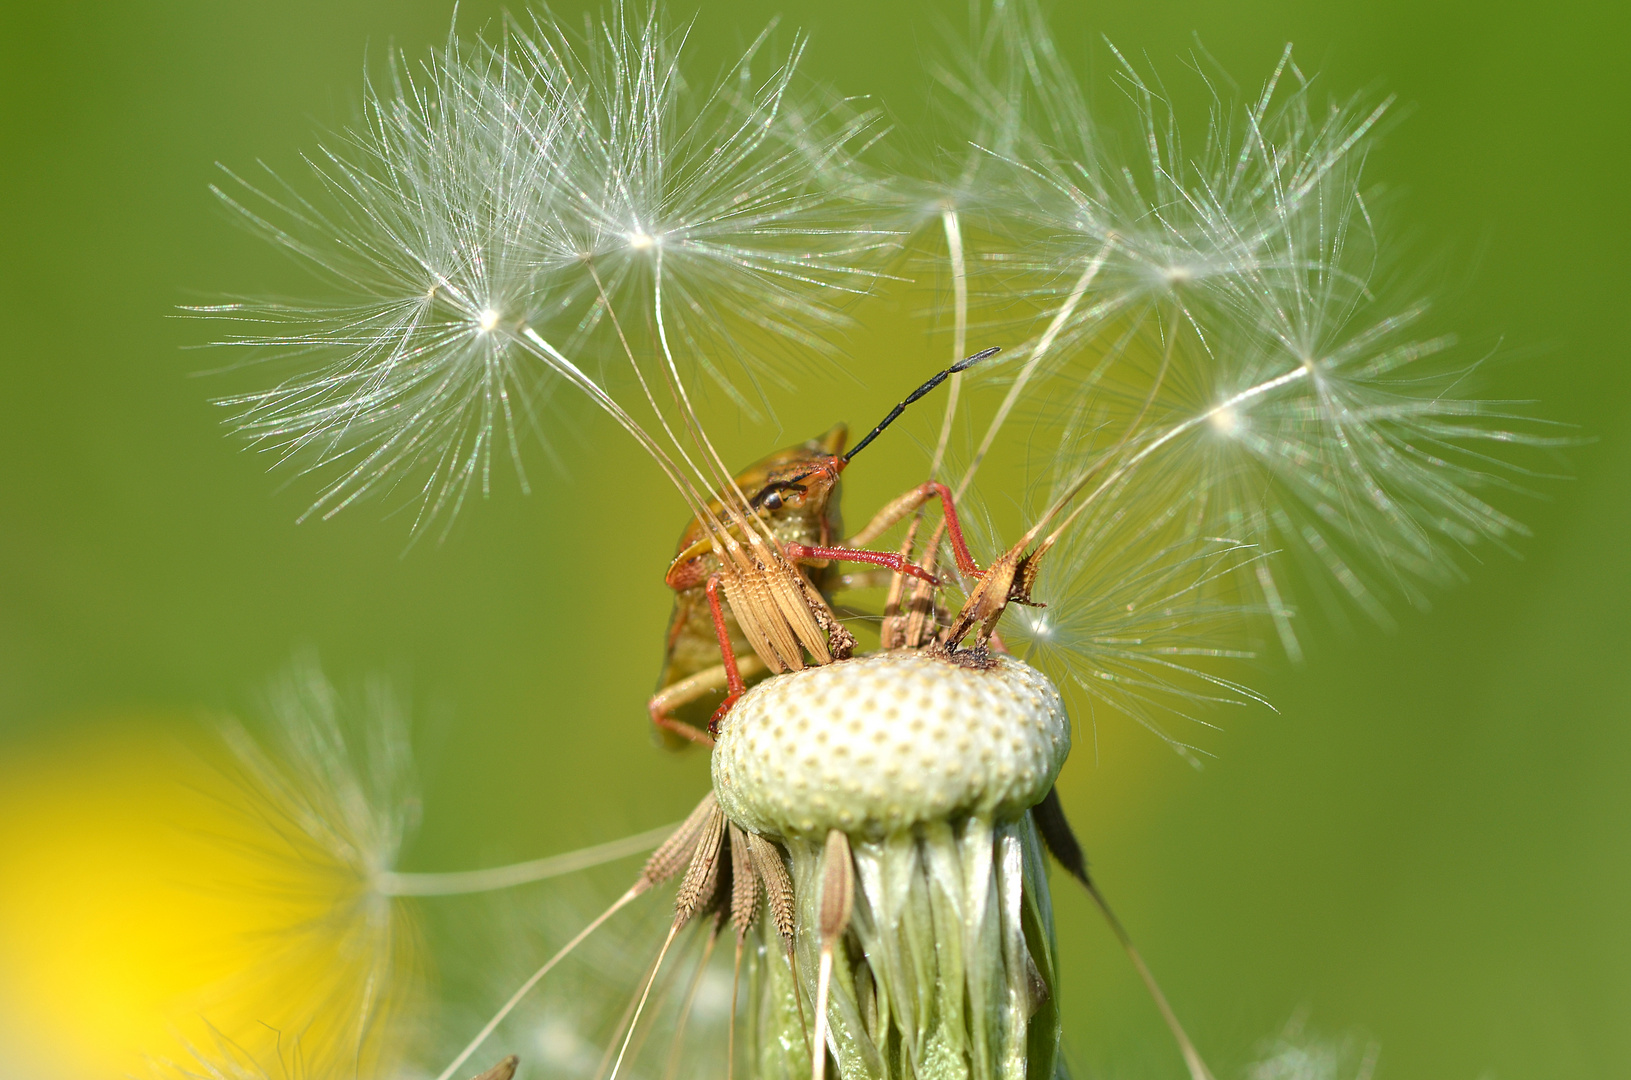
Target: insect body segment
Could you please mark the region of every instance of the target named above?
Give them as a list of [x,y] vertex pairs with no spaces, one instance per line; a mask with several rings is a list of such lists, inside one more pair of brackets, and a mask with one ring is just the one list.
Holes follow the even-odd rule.
[[[745,634],[729,602],[724,560],[702,522],[694,519],[684,532],[664,581],[676,592],[659,691],[649,704],[653,722],[664,731],[692,741],[709,741],[688,705],[771,669]],[[822,548],[841,532],[836,492],[848,430],[841,423],[815,439],[781,450],[746,468],[734,481],[761,524],[779,544]],[[829,593],[833,572],[829,563],[805,567],[802,578],[819,597]],[[716,516],[724,517],[724,501],[716,498],[710,506]],[[726,604],[717,604],[721,592],[726,592]],[[684,718],[673,716],[675,709],[684,709]]]

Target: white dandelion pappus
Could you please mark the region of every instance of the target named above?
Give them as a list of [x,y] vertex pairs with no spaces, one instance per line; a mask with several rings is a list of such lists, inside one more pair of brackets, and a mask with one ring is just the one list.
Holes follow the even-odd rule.
[[[1147,326],[1155,334],[1187,326],[1203,336],[1250,302],[1242,287],[1278,270],[1296,270],[1304,257],[1285,234],[1302,226],[1302,210],[1334,197],[1339,203],[1357,191],[1339,191],[1357,146],[1385,112],[1388,101],[1364,112],[1353,102],[1334,107],[1320,124],[1310,124],[1306,83],[1279,102],[1276,95],[1291,58],[1288,50],[1257,100],[1237,120],[1213,92],[1212,114],[1201,156],[1189,157],[1171,108],[1113,47],[1144,157],[1122,159],[1085,105],[1080,78],[1057,53],[1038,15],[1014,22],[1010,32],[1023,39],[1013,47],[1027,58],[1033,126],[1001,161],[1017,212],[1020,248],[1008,262],[1028,275],[1022,290],[1049,313],[974,459],[976,468],[1029,383],[1070,366],[1074,380],[1087,386],[1115,364],[1122,337]],[[1086,366],[1078,356],[1085,344],[1096,362]]]
[[[247,828],[225,830],[218,841],[237,857],[231,887],[265,894],[274,913],[258,931],[274,946],[254,967],[208,993],[201,1007],[207,1022],[221,1021],[189,1064],[166,1063],[171,1072],[209,1077],[335,1075],[365,1066],[365,1075],[401,1075],[427,1044],[421,1011],[426,971],[421,959],[426,911],[418,903],[494,893],[579,872],[649,851],[674,831],[672,825],[569,852],[505,866],[446,872],[396,870],[401,851],[417,825],[420,807],[406,710],[384,679],[371,679],[358,695],[338,692],[311,655],[302,655],[270,685],[266,703],[268,730],[258,737],[237,721],[223,720],[217,729],[231,756],[221,766],[230,786],[221,797],[226,810]],[[241,1034],[245,1030],[276,1036],[275,1048]],[[538,917],[535,901],[526,907],[530,919]]]
[[[1257,546],[1263,555],[1242,562],[1259,600],[1246,606],[1269,612],[1287,654],[1301,656],[1291,581],[1304,578],[1315,595],[1347,600],[1385,621],[1385,597],[1424,601],[1419,584],[1453,578],[1455,550],[1521,533],[1520,525],[1473,490],[1505,483],[1520,471],[1484,450],[1490,443],[1551,444],[1507,408],[1456,396],[1466,372],[1435,359],[1448,341],[1411,342],[1404,336],[1421,309],[1388,309],[1371,288],[1379,255],[1361,180],[1368,140],[1387,104],[1334,103],[1321,117],[1288,51],[1256,100],[1236,120],[1216,98],[1202,153],[1188,157],[1171,111],[1124,59],[1121,70],[1141,126],[1146,161],[1122,166],[1084,135],[1066,156],[1011,162],[1035,226],[1036,274],[1064,265],[1083,268],[1036,293],[1053,309],[963,478],[965,487],[1030,378],[1063,375],[1079,408],[1096,409],[1111,440],[1063,448],[1062,460],[1079,475],[1044,518],[1050,521],[1080,498],[1067,523],[1093,503],[1114,497],[1130,513],[1159,517],[1176,504],[1189,506],[1197,545],[1223,535]],[[1051,126],[1031,146],[1092,129],[1072,76],[1039,82]]]
[[[228,809],[247,826],[228,841],[243,860],[244,886],[262,893],[285,923],[261,928],[271,945],[261,963],[207,994],[205,1008],[242,1012],[241,1002],[255,1002],[271,1012],[242,1018],[251,1025],[270,1024],[296,1041],[287,1048],[318,1073],[367,1065],[388,1072],[410,1051],[400,1019],[412,1013],[421,991],[415,919],[376,888],[417,824],[419,805],[404,710],[385,683],[375,680],[355,699],[339,694],[312,656],[302,656],[270,686],[266,701],[268,734],[258,738],[236,721],[223,721],[218,730],[232,757],[223,767],[232,787]],[[247,1070],[258,1055],[220,1035],[221,1045],[199,1056]]]
[[1074,686],[1073,713],[1096,733],[1101,715],[1128,717],[1158,736],[1193,764],[1204,752],[1168,724],[1171,718],[1214,728],[1206,714],[1215,706],[1265,702],[1248,687],[1220,672],[1225,666],[1257,656],[1246,630],[1263,613],[1260,607],[1243,599],[1232,585],[1237,574],[1264,557],[1260,548],[1226,538],[1195,535],[1193,500],[1168,503],[1160,513],[1129,512],[1120,499],[1109,498],[1090,519],[1076,523],[1042,571],[1039,588],[1048,597],[1047,606],[1016,608],[1005,625],[1010,646],[1064,687]]
[[[785,121],[798,50],[758,86],[722,85],[699,96],[682,77],[677,47],[654,13],[634,37],[620,12],[579,50],[545,22],[530,36],[513,25],[499,45],[449,43],[416,80],[398,57],[388,89],[368,87],[365,127],[311,162],[323,199],[308,198],[280,181],[221,196],[259,230],[313,269],[339,301],[308,303],[244,302],[200,310],[252,326],[227,342],[270,353],[301,369],[272,389],[225,399],[242,433],[328,478],[313,511],[328,515],[373,491],[409,481],[420,503],[415,528],[455,515],[474,483],[489,492],[494,444],[510,457],[524,488],[523,436],[547,433],[544,414],[563,380],[635,436],[682,489],[693,485],[618,399],[637,386],[634,409],[649,409],[682,459],[691,440],[690,385],[705,376],[744,404],[770,360],[751,361],[733,326],[745,320],[803,346],[826,340],[846,296],[865,290],[879,236],[843,218],[839,199],[801,166],[815,146],[830,158],[844,158],[872,120],[834,108],[831,129]],[[748,80],[762,41],[732,71],[737,82]],[[706,462],[690,471],[708,489],[718,470]],[[593,333],[609,312],[616,334]]]
[[[1013,193],[1003,176],[1030,130],[1025,118],[1031,101],[1025,90],[1037,65],[1031,51],[1050,42],[1034,5],[994,0],[989,11],[972,4],[966,41],[948,31],[945,44],[950,59],[931,60],[930,74],[943,92],[944,120],[965,138],[961,145],[932,149],[933,169],[929,176],[915,175],[912,161],[902,162],[894,182],[876,192],[875,201],[902,218],[909,234],[925,231],[925,225],[938,225],[944,241],[944,268],[930,263],[930,271],[945,271],[951,284],[952,356],[965,356],[973,309],[1003,298],[998,287],[978,296],[986,277],[969,271],[982,255],[1003,257],[997,250],[980,251],[981,241],[994,250],[1003,240],[1012,245]],[[937,476],[945,461],[960,403],[964,373],[956,373],[950,382],[941,428],[931,460],[929,475]]]
[[366,127],[310,162],[324,206],[281,184],[267,192],[241,182],[242,195],[221,193],[256,228],[301,259],[341,301],[237,304],[213,312],[269,327],[228,340],[312,366],[268,390],[226,399],[239,430],[285,457],[299,455],[308,468],[332,476],[310,512],[330,515],[371,491],[418,475],[421,522],[456,511],[474,480],[488,490],[493,442],[500,441],[520,472],[519,435],[550,389],[549,371],[514,345],[512,326],[551,314],[543,303],[556,297],[536,259],[530,232],[556,195],[548,180],[549,163],[562,141],[556,93],[515,79],[498,54],[472,54],[452,41],[418,84],[397,58],[388,92],[369,84],[365,100]]
[[[677,348],[742,406],[753,407],[755,396],[739,383],[778,373],[757,354],[780,341],[817,353],[831,353],[833,332],[848,324],[836,296],[863,294],[872,283],[874,256],[895,241],[860,218],[861,205],[849,195],[858,151],[878,125],[875,111],[856,111],[796,81],[805,41],[797,36],[785,55],[769,56],[772,23],[712,85],[694,86],[680,63],[689,31],[667,29],[654,8],[637,27],[617,7],[592,39],[576,45],[553,24],[536,18],[528,33],[515,32],[515,55],[533,77],[567,81],[585,88],[571,121],[575,151],[559,158],[559,182],[567,202],[544,226],[543,245],[562,266],[592,265],[601,289],[601,304],[588,317],[597,321],[607,313],[643,317],[667,363]],[[743,319],[765,333],[747,342],[728,328]]]

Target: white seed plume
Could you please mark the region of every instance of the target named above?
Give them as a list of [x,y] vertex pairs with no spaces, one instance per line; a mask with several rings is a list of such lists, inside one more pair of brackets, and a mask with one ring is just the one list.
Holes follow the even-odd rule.
[[[588,41],[575,42],[549,21],[509,26],[499,44],[450,42],[418,71],[398,57],[385,86],[368,86],[362,124],[310,159],[314,191],[270,177],[257,183],[234,176],[221,196],[248,224],[308,265],[325,287],[315,302],[248,301],[197,309],[245,326],[226,342],[278,360],[291,373],[275,387],[226,399],[237,428],[257,443],[321,475],[325,485],[311,512],[327,515],[374,491],[406,483],[419,505],[418,524],[453,518],[472,487],[490,491],[493,451],[509,458],[524,488],[523,443],[553,434],[555,411],[593,403],[657,453],[643,426],[689,437],[689,396],[707,379],[751,412],[762,380],[779,378],[789,350],[766,347],[777,340],[830,350],[848,298],[869,288],[875,254],[891,240],[855,219],[850,198],[810,161],[847,162],[874,121],[795,84],[800,45],[772,60],[763,35],[712,89],[686,76],[681,64],[683,37],[666,29],[657,12],[631,27],[619,9]],[[705,491],[716,483],[705,457],[696,478]]]
[[1504,544],[1524,530],[1485,493],[1510,486],[1528,470],[1501,458],[1503,447],[1557,444],[1508,406],[1466,397],[1471,365],[1448,356],[1449,338],[1411,339],[1425,308],[1391,303],[1377,283],[1385,256],[1364,179],[1365,158],[1389,103],[1354,98],[1323,103],[1287,51],[1256,97],[1238,108],[1214,96],[1205,139],[1185,141],[1165,92],[1115,53],[1138,139],[1133,156],[1118,155],[1087,107],[1081,80],[1055,49],[1033,4],[1022,3],[1002,27],[1031,74],[1016,104],[1000,94],[985,93],[997,115],[1023,114],[1028,127],[992,158],[1003,164],[1016,213],[1009,265],[1045,312],[1028,350],[1010,350],[1018,367],[957,488],[964,492],[1012,412],[1031,396],[1063,404],[1065,434],[1058,457],[1062,495],[1038,535],[1057,538],[1060,519],[1083,531],[1121,518],[1168,519],[1181,506],[1192,550],[1177,559],[1201,558],[1225,537],[1259,551],[1243,561],[1235,610],[1267,613],[1287,654],[1300,657],[1299,601],[1336,610],[1353,604],[1383,623],[1393,599],[1425,604],[1424,586],[1455,580],[1460,553],[1480,543]]
[[375,882],[388,872],[416,821],[419,806],[404,711],[386,683],[372,681],[359,701],[337,692],[312,657],[302,656],[273,684],[267,697],[268,737],[257,738],[236,722],[224,722],[220,730],[235,759],[227,775],[239,791],[229,809],[243,816],[257,842],[241,851],[255,887],[285,904],[292,925],[262,929],[277,944],[267,960],[216,991],[226,1009],[236,1010],[238,997],[275,1010],[275,1019],[300,1035],[299,1055],[317,1071],[366,1063],[386,1071],[409,1051],[405,1032],[394,1024],[422,990],[414,950],[414,917],[376,889]]
[[1073,686],[1072,705],[1081,721],[1096,731],[1101,718],[1128,717],[1156,734],[1193,763],[1197,761],[1192,732],[1173,728],[1172,718],[1211,727],[1210,707],[1262,700],[1247,687],[1223,675],[1220,664],[1256,655],[1248,629],[1265,611],[1240,595],[1238,576],[1264,560],[1261,549],[1219,537],[1196,537],[1192,533],[1195,499],[1178,497],[1160,513],[1128,513],[1112,499],[1105,512],[1081,521],[1044,564],[1039,589],[1048,597],[1048,606],[1014,608],[1005,623],[1010,646],[1065,687]]

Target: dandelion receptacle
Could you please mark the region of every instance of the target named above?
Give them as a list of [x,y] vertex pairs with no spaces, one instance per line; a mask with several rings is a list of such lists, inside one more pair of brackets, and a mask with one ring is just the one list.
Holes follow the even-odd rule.
[[[307,301],[246,301],[197,309],[232,328],[226,344],[287,365],[282,381],[222,399],[237,433],[321,480],[311,512],[323,518],[372,496],[410,507],[413,538],[440,531],[506,469],[525,490],[534,442],[557,448],[585,414],[611,420],[673,488],[675,523],[691,518],[663,581],[676,598],[651,717],[663,739],[710,748],[712,787],[614,901],[447,1051],[444,1080],[515,1049],[529,1074],[516,1027],[534,988],[629,907],[672,885],[673,911],[661,936],[624,947],[641,962],[586,1074],[613,1080],[654,1069],[782,1080],[1049,1080],[1064,1073],[1048,857],[1088,890],[1146,984],[1193,1080],[1211,1074],[1097,886],[1054,790],[1078,717],[1130,719],[1197,760],[1187,729],[1209,710],[1259,701],[1237,669],[1269,643],[1296,659],[1324,619],[1356,609],[1377,620],[1457,576],[1459,553],[1523,532],[1487,490],[1517,487],[1524,452],[1558,441],[1511,408],[1468,396],[1468,371],[1445,338],[1411,338],[1422,308],[1377,286],[1384,246],[1363,164],[1389,102],[1322,98],[1286,52],[1258,90],[1238,103],[1215,97],[1198,149],[1140,69],[1112,49],[1136,152],[1119,153],[1035,6],[1001,0],[980,9],[963,54],[939,70],[962,137],[926,156],[894,150],[880,110],[802,79],[802,39],[778,53],[769,29],[718,79],[699,77],[663,11],[619,8],[578,36],[543,14],[392,69],[366,92],[363,123],[311,158],[309,183],[232,175],[221,195],[243,220],[315,271],[324,289]],[[937,371],[848,453],[843,425],[739,469],[727,466],[712,432],[727,422],[763,422],[809,366],[848,372],[860,300],[915,278],[931,282],[936,323],[917,371]],[[944,382],[944,409],[921,454],[872,452],[902,493],[846,538],[838,505],[839,473],[904,409]],[[403,899],[499,888],[545,876],[540,867],[412,876],[350,856],[368,869],[376,940]],[[723,1024],[692,1022],[719,940],[735,942]],[[1018,476],[999,461],[1020,446],[1032,456]]]

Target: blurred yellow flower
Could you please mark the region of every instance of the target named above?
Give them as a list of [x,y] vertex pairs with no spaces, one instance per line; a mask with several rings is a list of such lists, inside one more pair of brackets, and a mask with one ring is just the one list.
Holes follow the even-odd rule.
[[261,1061],[298,1055],[310,1065],[332,1053],[366,1056],[368,1040],[357,1010],[329,1008],[360,968],[332,914],[359,885],[329,867],[293,858],[275,815],[247,809],[243,790],[228,779],[207,751],[188,744],[178,719],[143,716],[87,725],[71,740],[51,740],[14,750],[0,760],[0,1051],[16,1076],[88,1078],[149,1074],[161,1062],[189,1060],[194,1046],[216,1051],[222,1039]]

